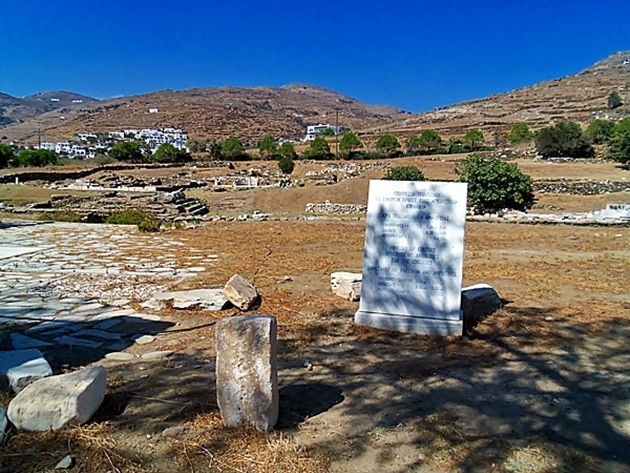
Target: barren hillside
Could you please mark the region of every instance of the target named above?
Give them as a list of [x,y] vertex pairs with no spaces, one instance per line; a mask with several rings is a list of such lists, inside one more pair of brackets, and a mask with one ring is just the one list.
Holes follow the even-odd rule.
[[30,120],[42,114],[53,110],[57,112],[57,116],[66,112],[67,110],[76,109],[97,101],[96,99],[71,92],[61,91],[55,91],[36,94],[20,98],[14,97],[7,94],[0,93],[0,127],[22,123]]
[[411,115],[392,107],[368,105],[333,91],[309,85],[295,84],[278,88],[268,87],[238,88],[229,87],[192,89],[179,91],[167,90],[95,103],[61,114],[57,111],[46,113],[31,121],[4,128],[0,133],[11,139],[22,139],[34,141],[38,127],[45,132],[47,139],[71,138],[76,132],[83,131],[103,132],[132,128],[176,126],[185,129],[192,138],[213,139],[223,139],[233,135],[254,143],[267,132],[277,137],[302,138],[308,124],[328,123],[334,124],[353,129],[370,127]]
[[415,135],[427,128],[435,129],[446,136],[459,136],[472,127],[478,127],[487,132],[487,140],[496,132],[507,134],[514,123],[525,122],[535,129],[564,120],[570,120],[586,124],[595,118],[617,118],[626,111],[625,105],[611,111],[607,105],[608,98],[615,89],[625,101],[626,96],[630,99],[627,89],[630,85],[630,51],[616,53],[586,69],[576,74],[485,98],[453,105],[392,122],[381,127],[366,129],[366,133],[392,132],[400,136]]

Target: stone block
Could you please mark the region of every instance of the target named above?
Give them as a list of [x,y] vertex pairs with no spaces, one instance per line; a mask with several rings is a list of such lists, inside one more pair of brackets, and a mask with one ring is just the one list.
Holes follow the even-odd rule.
[[336,295],[351,301],[359,301],[360,297],[361,289],[362,273],[342,272],[333,272],[330,279],[332,292]]
[[9,386],[14,392],[18,393],[30,383],[39,379],[52,375],[52,370],[49,364],[40,351],[36,349],[26,349],[24,350],[13,350],[0,352],[0,389],[5,389]]
[[496,290],[488,284],[477,284],[462,288],[461,295],[461,309],[463,313],[464,324],[465,328],[472,327],[486,316],[491,314],[502,307],[502,302]]
[[254,286],[241,276],[238,274],[234,274],[228,281],[223,289],[223,294],[233,305],[242,310],[249,310],[257,306],[260,302],[260,295]]
[[70,425],[78,425],[86,423],[98,409],[104,399],[106,388],[107,371],[102,366],[95,366],[66,374],[48,377],[33,382],[24,389],[8,404],[8,418],[18,429],[34,431],[58,430]]
[[223,310],[229,306],[229,301],[223,294],[222,289],[198,289],[196,290],[180,291],[164,292],[156,294],[149,300],[142,304],[143,307],[154,310],[160,310],[164,308],[169,301],[174,309],[189,309],[216,310]]
[[244,425],[253,425],[258,431],[268,432],[272,430],[277,421],[279,412],[279,398],[277,376],[277,322],[274,316],[255,315],[225,318],[218,321],[216,325],[216,373],[217,399],[222,418],[226,426],[233,427]]

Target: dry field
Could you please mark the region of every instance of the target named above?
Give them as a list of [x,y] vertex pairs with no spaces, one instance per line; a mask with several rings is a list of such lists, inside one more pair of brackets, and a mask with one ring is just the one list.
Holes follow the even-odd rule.
[[[279,322],[279,379],[281,391],[281,416],[277,430],[270,435],[222,428],[215,400],[214,375],[214,316],[198,311],[165,310],[161,315],[175,324],[157,337],[154,350],[169,349],[176,353],[166,361],[139,361],[120,365],[100,360],[109,369],[109,388],[105,403],[90,424],[57,433],[28,434],[11,431],[0,449],[0,472],[50,472],[58,460],[70,452],[78,461],[73,471],[94,472],[369,472],[610,472],[630,471],[630,353],[627,342],[630,332],[630,228],[468,223],[466,227],[464,284],[487,282],[496,288],[506,305],[461,338],[439,338],[395,333],[354,326],[352,317],[359,305],[331,296],[328,275],[337,270],[361,271],[365,221],[332,219],[313,221],[215,222],[190,230],[172,230],[162,233],[164,240],[173,239],[218,257],[221,264],[180,284],[179,288],[220,287],[236,271],[254,283],[264,298],[257,313],[274,314]],[[306,202],[364,202],[367,179],[361,178],[326,187],[215,194],[207,197],[219,206],[227,201],[245,211],[255,209],[291,214],[302,212]],[[556,165],[529,162],[522,165],[536,178],[567,177],[620,179],[627,175],[610,164]],[[594,198],[560,195],[544,197],[567,209],[597,210],[603,201],[628,202],[628,193]],[[428,161],[420,166],[431,179],[451,178],[452,162]],[[170,438],[161,434],[169,426],[184,429]],[[157,247],[140,249],[158,255],[161,250]]]

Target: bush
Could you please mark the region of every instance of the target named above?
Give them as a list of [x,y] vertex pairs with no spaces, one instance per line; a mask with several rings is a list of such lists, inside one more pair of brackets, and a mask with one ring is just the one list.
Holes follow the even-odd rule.
[[139,232],[159,232],[161,223],[160,220],[152,216],[145,216],[137,225]]
[[413,166],[397,166],[389,169],[383,179],[387,180],[406,181],[424,181],[427,179],[424,175],[417,167]]
[[127,210],[115,212],[105,219],[105,223],[109,224],[126,225],[138,225],[145,219],[150,218],[154,218],[153,215],[143,211],[135,209],[130,209],[132,210]]
[[511,130],[506,139],[512,144],[518,144],[526,142],[531,140],[534,138],[534,134],[526,123],[522,122],[514,125]]
[[461,182],[468,182],[468,202],[479,211],[495,211],[507,208],[523,210],[531,206],[534,198],[532,183],[532,178],[521,171],[515,163],[511,163],[476,153],[457,164],[455,171]]
[[287,174],[288,175],[292,173],[294,169],[295,165],[294,160],[289,156],[282,156],[278,161],[278,166],[283,174]]
[[82,221],[81,215],[74,212],[58,211],[52,212],[39,214],[36,219],[40,221],[55,222],[62,222],[77,223]]
[[609,157],[621,163],[626,167],[630,165],[630,118],[625,118],[614,126],[609,143]]

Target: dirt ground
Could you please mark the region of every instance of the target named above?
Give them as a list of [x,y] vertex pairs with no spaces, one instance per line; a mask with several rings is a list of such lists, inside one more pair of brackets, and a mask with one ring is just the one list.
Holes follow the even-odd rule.
[[[627,282],[630,278],[630,228],[615,228],[467,223],[464,283],[486,282],[494,286],[507,304],[462,338],[439,338],[393,333],[354,326],[352,318],[359,305],[330,295],[329,274],[336,270],[361,270],[364,222],[218,222],[189,231],[176,230],[162,236],[220,255],[223,265],[186,283],[181,288],[220,287],[236,271],[254,282],[264,298],[258,313],[274,314],[279,321],[281,408],[280,426],[272,436],[222,429],[215,402],[213,316],[203,312],[170,310],[161,315],[175,325],[159,334],[154,349],[171,349],[176,353],[166,361],[99,362],[110,370],[107,400],[91,424],[62,433],[30,434],[11,432],[0,452],[3,471],[47,471],[68,451],[77,456],[79,471],[404,471],[471,472],[626,471],[630,466],[630,395],[629,308]],[[165,427],[184,427],[175,437],[162,437]]]
[[[440,338],[389,332],[353,325],[353,316],[359,305],[331,295],[329,281],[331,271],[361,271],[365,222],[334,219],[310,221],[213,222],[194,229],[166,231],[160,236],[219,256],[220,265],[180,284],[177,289],[221,287],[235,271],[253,282],[263,297],[258,313],[276,315],[279,325],[280,420],[274,433],[267,435],[244,429],[228,430],[222,426],[214,394],[214,321],[238,311],[215,312],[164,310],[159,314],[173,325],[159,333],[151,349],[175,352],[166,360],[119,362],[93,359],[109,369],[107,400],[89,424],[60,432],[35,434],[10,431],[0,450],[0,472],[49,472],[64,455],[72,454],[78,462],[72,471],[91,472],[320,472],[522,472],[630,472],[630,295],[630,227],[578,227],[567,225],[528,225],[470,222],[466,225],[464,285],[485,282],[495,287],[506,304],[462,337]],[[268,199],[289,209],[296,197],[291,193],[237,193],[244,210]],[[561,205],[582,207],[597,204],[584,197],[553,196]],[[138,251],[161,253],[159,246]],[[56,373],[76,366],[55,366]],[[344,195],[340,184],[333,195]],[[618,202],[627,195],[610,196]]]

